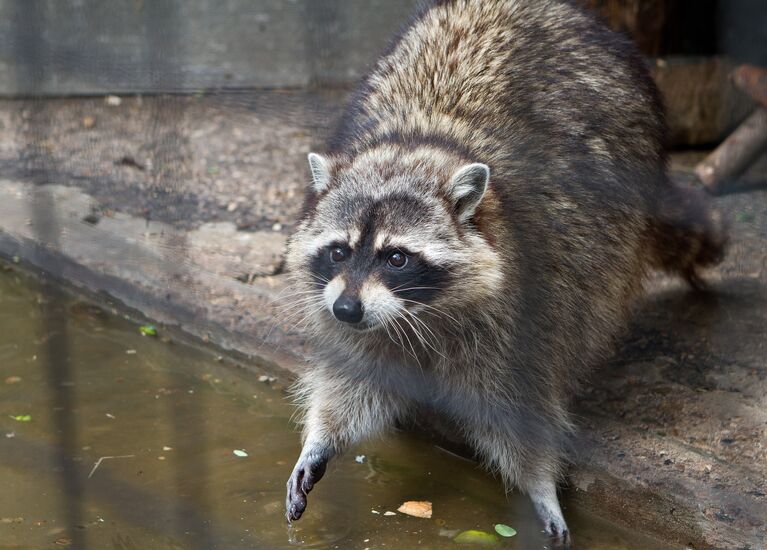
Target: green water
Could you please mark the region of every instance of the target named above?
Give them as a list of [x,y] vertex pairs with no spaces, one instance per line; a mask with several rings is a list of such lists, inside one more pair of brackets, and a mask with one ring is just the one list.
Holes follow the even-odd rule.
[[[459,548],[451,539],[459,530],[478,529],[492,532],[494,523],[508,523],[519,533],[499,543],[498,548],[542,548],[547,545],[528,500],[517,495],[506,496],[496,480],[470,462],[447,453],[431,444],[402,433],[358,446],[336,461],[312,493],[306,516],[291,529],[284,524],[284,486],[299,451],[299,439],[281,379],[261,383],[259,374],[237,367],[231,359],[217,357],[216,351],[182,345],[160,328],[160,337],[141,336],[137,324],[115,314],[109,307],[96,307],[6,266],[0,275],[0,548],[80,548],[125,550],[163,548]],[[577,548],[659,548],[657,544],[575,510],[563,502]],[[385,514],[407,500],[430,500],[435,508],[432,520]],[[235,449],[247,453],[246,457],[235,456]]]

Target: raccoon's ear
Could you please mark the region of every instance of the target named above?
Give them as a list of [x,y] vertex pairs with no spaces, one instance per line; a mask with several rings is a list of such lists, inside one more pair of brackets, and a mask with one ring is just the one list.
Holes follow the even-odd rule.
[[462,167],[452,176],[448,188],[448,193],[454,202],[456,214],[458,215],[459,221],[463,222],[471,218],[486,191],[489,180],[490,170],[487,165],[480,163],[474,163]]
[[315,153],[308,153],[308,160],[313,180],[312,185],[313,190],[317,193],[324,191],[330,183],[330,174],[328,162],[323,156]]

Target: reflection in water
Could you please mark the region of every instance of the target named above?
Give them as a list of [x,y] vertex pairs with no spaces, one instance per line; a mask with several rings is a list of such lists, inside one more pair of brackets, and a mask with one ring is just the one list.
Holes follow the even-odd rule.
[[[0,272],[0,471],[0,547],[38,548],[53,545],[95,549],[210,548],[444,548],[456,532],[471,529],[491,531],[497,522],[513,525],[520,534],[500,544],[509,548],[541,548],[546,544],[528,500],[515,494],[507,499],[498,482],[471,463],[402,433],[362,445],[337,460],[317,489],[311,511],[290,529],[284,523],[284,484],[300,444],[280,380],[271,385],[206,351],[156,338],[141,336],[136,325],[10,270]],[[572,509],[566,510],[580,546],[590,548],[652,548],[656,545]],[[406,500],[432,500],[435,515],[429,520],[387,514]],[[29,423],[9,418],[30,415]],[[248,453],[241,459],[232,452],[237,449]],[[88,478],[100,457],[124,457],[104,459]]]

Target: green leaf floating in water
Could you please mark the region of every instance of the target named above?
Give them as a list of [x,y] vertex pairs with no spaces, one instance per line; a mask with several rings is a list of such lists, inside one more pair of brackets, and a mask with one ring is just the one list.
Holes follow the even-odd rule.
[[142,335],[147,336],[157,336],[157,330],[155,326],[153,325],[142,325],[144,326],[140,326],[139,330]]
[[11,418],[19,422],[31,422],[32,418],[31,415],[9,415],[10,417]]
[[498,543],[499,541],[498,537],[491,533],[478,530],[467,530],[458,534],[453,540],[454,542],[464,544],[469,544],[492,545]]
[[503,524],[496,524],[494,527],[496,532],[503,537],[512,537],[516,535],[517,531],[513,528],[507,525]]

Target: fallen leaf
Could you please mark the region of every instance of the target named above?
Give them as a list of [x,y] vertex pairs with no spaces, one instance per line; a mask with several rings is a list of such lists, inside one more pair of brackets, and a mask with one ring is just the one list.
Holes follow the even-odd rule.
[[492,545],[498,543],[500,539],[496,536],[494,534],[479,530],[468,530],[460,533],[453,539],[454,542],[464,544],[469,544]]
[[31,415],[10,415],[10,419],[11,418],[19,422],[30,422],[32,419]]
[[248,457],[248,453],[246,451],[238,449],[236,449],[232,451],[234,455],[241,458]]
[[88,129],[92,128],[95,124],[95,120],[94,117],[90,116],[84,116],[82,120],[82,124],[84,128]]
[[507,525],[503,524],[496,524],[494,527],[496,532],[503,537],[512,537],[516,535],[517,531],[513,528]]
[[432,503],[427,501],[406,501],[397,509],[401,513],[416,517],[428,519],[432,517]]
[[144,336],[157,336],[158,332],[155,326],[153,325],[143,325],[139,327],[139,329],[140,333]]
[[22,382],[22,378],[17,376],[10,376],[5,379],[5,383],[8,384],[14,384]]

